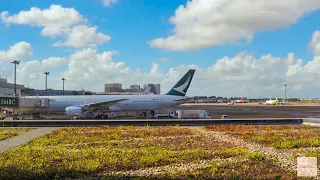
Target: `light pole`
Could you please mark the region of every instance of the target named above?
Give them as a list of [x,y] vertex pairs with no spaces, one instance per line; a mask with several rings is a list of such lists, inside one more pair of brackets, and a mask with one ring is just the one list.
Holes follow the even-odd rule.
[[46,80],[45,87],[46,97],[47,95],[47,76],[51,73],[49,72],[45,72],[44,74],[46,75]]
[[284,85],[285,89],[285,102],[286,100],[286,90],[287,84]]
[[16,66],[20,64],[20,61],[14,60],[15,61],[10,62],[14,64],[14,96],[16,96]]
[[62,77],[63,85],[63,97],[64,95],[64,81],[67,79],[63,78]]

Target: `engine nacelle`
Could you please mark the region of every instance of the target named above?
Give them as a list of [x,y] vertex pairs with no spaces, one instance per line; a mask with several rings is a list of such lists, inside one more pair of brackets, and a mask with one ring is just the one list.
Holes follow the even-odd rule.
[[82,107],[78,107],[72,106],[71,107],[67,107],[66,110],[65,108],[67,116],[73,116],[77,115],[77,116],[81,115],[84,111]]

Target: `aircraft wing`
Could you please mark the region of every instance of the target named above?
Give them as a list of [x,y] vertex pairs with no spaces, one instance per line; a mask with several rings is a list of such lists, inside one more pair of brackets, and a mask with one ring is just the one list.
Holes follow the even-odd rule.
[[122,101],[129,100],[127,99],[116,99],[118,100],[105,101],[94,103],[86,104],[82,106],[89,108],[105,107],[111,106]]

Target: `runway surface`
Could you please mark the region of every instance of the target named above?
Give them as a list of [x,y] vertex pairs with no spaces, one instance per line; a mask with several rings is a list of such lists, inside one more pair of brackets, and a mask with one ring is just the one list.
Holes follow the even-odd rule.
[[200,109],[207,110],[210,114],[212,118],[220,118],[224,114],[228,115],[230,119],[231,118],[301,118],[320,117],[320,106],[318,105],[306,106],[308,105],[271,105],[271,106],[251,104],[222,105],[218,104],[194,104],[192,105],[181,105],[177,107],[171,109]]
[[[44,120],[24,121],[20,120],[14,121],[11,120],[7,121],[0,121],[1,126],[12,127],[10,126],[43,127],[51,127],[55,126],[59,127],[66,126],[88,126],[111,125],[133,125],[142,126],[147,124],[152,125],[175,125],[177,124],[187,126],[199,126],[211,124],[257,124],[296,123],[300,123],[301,118],[308,122],[309,117],[314,119],[311,121],[320,124],[320,113],[320,105],[312,106],[280,105],[268,106],[264,105],[244,104],[229,105],[223,104],[191,104],[189,105],[181,105],[171,109],[175,109],[173,110],[182,109],[207,110],[211,115],[212,119],[196,119],[183,120],[177,119],[125,119],[127,118],[119,119],[95,120],[65,120],[63,121],[59,120],[55,121],[51,120]],[[221,119],[221,115],[225,114],[228,115],[229,119]]]
[[148,125],[153,126],[168,126],[168,125],[172,126],[176,125],[183,126],[202,126],[220,124],[230,124],[263,125],[279,125],[302,124],[304,120],[297,118],[250,118],[252,119],[246,118],[248,119],[135,119],[101,120],[6,120],[1,122],[1,127],[56,127],[79,126],[100,126],[104,125],[111,126],[121,126],[119,125],[128,126],[144,126]]

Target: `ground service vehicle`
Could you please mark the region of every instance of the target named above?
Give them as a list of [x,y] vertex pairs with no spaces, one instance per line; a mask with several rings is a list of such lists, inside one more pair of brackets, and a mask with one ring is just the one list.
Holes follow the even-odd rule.
[[176,115],[174,111],[170,110],[155,110],[153,116],[152,114],[151,118],[174,118]]
[[178,110],[177,113],[179,119],[210,119],[211,117],[211,115],[205,110]]

